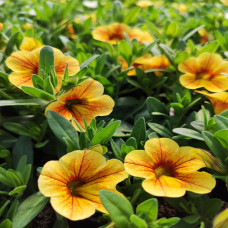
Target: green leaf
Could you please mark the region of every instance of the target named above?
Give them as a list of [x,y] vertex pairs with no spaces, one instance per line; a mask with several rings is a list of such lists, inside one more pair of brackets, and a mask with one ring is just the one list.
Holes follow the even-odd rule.
[[8,186],[12,187],[16,187],[12,181],[10,180],[9,179],[9,178],[1,174],[0,175],[0,182]]
[[135,123],[132,131],[130,137],[134,137],[136,140],[138,147],[139,149],[140,143],[141,141],[145,141],[146,137],[146,128],[145,119],[142,117],[140,117]]
[[0,224],[0,228],[12,228],[12,222],[8,219],[3,220]]
[[[33,164],[33,149],[32,142],[30,138],[24,136],[20,136],[13,148],[12,156],[13,160],[13,164],[14,168],[18,167],[18,166],[20,163],[20,161],[23,165],[24,166],[20,167],[19,168],[20,171],[24,170],[27,161],[29,162],[27,163]],[[19,160],[24,156],[26,156],[26,162],[21,162],[24,160]]]
[[107,144],[116,131],[120,125],[121,121],[116,121],[114,122],[113,122],[109,124],[103,129],[96,134],[92,140],[90,144],[90,146],[92,146],[98,144],[104,145]]
[[121,151],[119,147],[111,137],[110,141],[111,147],[114,154],[116,158],[120,159],[121,157]]
[[[39,69],[38,74],[43,77],[44,80],[47,78],[45,77],[49,75],[51,71],[51,67],[54,67],[54,53],[53,48],[49,46],[46,46],[42,48],[40,52],[39,63]],[[44,75],[43,76],[43,71],[46,74]]]
[[216,137],[209,132],[205,131],[203,131],[202,134],[205,141],[205,142],[213,154],[217,157],[222,161],[224,161],[227,155],[227,152],[222,146]]
[[141,8],[142,7],[136,6],[134,7],[133,7],[129,13],[124,17],[124,22],[125,24],[129,24],[133,22],[136,18]]
[[139,228],[147,228],[148,227],[146,222],[141,218],[138,216],[134,214],[132,216],[131,214],[130,221],[134,224]]
[[14,201],[11,205],[5,217],[6,218],[12,220],[15,215],[16,212],[18,208],[19,202],[19,200],[14,200]]
[[146,21],[146,23],[148,27],[153,34],[153,36],[154,34],[156,38],[157,37],[162,43],[164,40],[164,39],[160,32],[159,31],[154,24],[149,21]]
[[126,145],[129,146],[131,146],[135,149],[137,149],[137,143],[135,138],[133,137],[132,137],[128,138],[128,140],[126,141]]
[[148,123],[148,126],[157,133],[164,137],[166,137],[171,138],[172,136],[172,132],[171,132],[166,128],[168,127],[165,127],[162,125],[154,123]]
[[[208,218],[213,218],[220,210],[222,206],[222,200],[217,198],[210,198],[212,199],[208,199],[205,203],[204,201],[203,207],[202,214],[203,212],[203,217]],[[213,205],[213,207],[210,206]]]
[[197,55],[195,56],[197,56],[205,52],[214,53],[215,53],[219,46],[219,42],[218,41],[214,41],[210,43],[203,47],[201,50],[197,51]]
[[200,29],[204,27],[206,25],[202,25],[198,27],[189,32],[189,33],[182,38],[183,41],[186,41],[188,39],[195,33]]
[[26,93],[29,95],[33,96],[46,100],[55,100],[55,97],[49,93],[46,92],[40,89],[32,87],[26,86],[22,86],[21,89]]
[[181,218],[175,217],[171,217],[173,218],[165,219],[167,218],[162,218],[158,220],[157,221],[156,223],[160,225],[162,226],[160,227],[170,227],[174,225],[181,220],[179,219]]
[[158,112],[167,114],[167,110],[165,104],[161,102],[157,99],[153,97],[148,97],[146,101],[147,109],[150,114],[153,112]]
[[39,89],[43,89],[44,83],[44,81],[40,76],[33,74],[32,77],[33,86]]
[[69,77],[72,78],[76,77],[80,79],[81,77],[82,79],[83,75],[84,77],[88,69],[88,67],[83,67],[85,68],[80,69],[80,71],[75,74],[76,75]]
[[21,125],[17,123],[11,122],[7,122],[2,125],[8,130],[14,133],[21,135],[30,137],[34,139],[36,139],[36,136],[32,135],[28,129],[22,125]]
[[216,123],[221,130],[224,129],[228,129],[228,118],[218,115],[216,115],[214,116]]
[[156,198],[152,198],[145,201],[138,205],[136,209],[136,214],[140,217],[147,221],[148,223],[156,220],[158,215],[158,200]]
[[129,45],[129,43],[125,40],[121,40],[119,44],[119,48],[120,54],[128,64],[129,67],[131,65],[132,55],[132,49]]
[[39,193],[35,193],[24,200],[19,206],[16,214],[13,219],[13,224],[12,228],[22,228],[24,227],[37,216],[47,203],[49,200],[49,198],[47,198]]
[[8,57],[13,51],[15,44],[19,41],[17,40],[22,40],[23,38],[23,34],[20,32],[18,31],[14,33],[9,40],[6,46],[5,53]]
[[96,54],[94,55],[90,58],[81,64],[80,67],[82,70],[84,67],[88,67],[90,63],[94,60],[100,56]]
[[97,63],[96,67],[95,72],[97,75],[101,74],[102,71],[105,65],[108,55],[105,53],[98,57],[97,59]]
[[54,95],[55,91],[54,92],[54,88],[51,81],[51,77],[49,75],[44,81],[44,88],[43,86],[44,90],[45,91],[50,94]]
[[184,221],[187,223],[192,224],[196,222],[200,219],[200,215],[196,214],[194,215],[192,215],[184,217],[183,220]]
[[174,62],[174,51],[169,47],[165,44],[161,43],[162,44],[159,44],[160,49],[162,49],[162,50],[165,54],[168,59],[169,59],[170,63],[174,64],[175,60]]
[[5,201],[5,202],[2,206],[1,204],[0,211],[0,217],[1,217],[6,208],[10,203],[10,200],[9,200]]
[[217,131],[214,135],[219,141],[223,147],[227,149],[228,151],[228,139],[227,141],[228,137],[228,128],[227,130],[223,130]]
[[204,141],[204,139],[200,133],[194,130],[185,128],[177,128],[173,129],[173,131],[174,133],[182,135],[188,137],[199,140]]
[[219,31],[215,31],[215,35],[216,39],[219,43],[219,44],[223,50],[227,51],[227,43],[225,38],[224,37]]
[[11,191],[9,193],[10,196],[20,194],[22,194],[26,188],[26,185],[21,185],[23,186],[19,186],[15,188]]
[[105,190],[101,190],[99,193],[99,194],[101,201],[105,208],[108,212],[112,220],[116,225],[119,228],[124,228],[128,227],[130,220],[130,216],[134,213],[133,210],[131,203],[125,198],[117,194],[110,191]]
[[80,149],[79,142],[78,133],[70,121],[69,121],[59,114],[53,111],[48,110],[46,116],[47,114],[47,118],[49,125],[53,132],[59,140],[65,143],[65,139],[69,143],[74,150],[76,150]]
[[46,104],[46,102],[40,99],[15,99],[13,100],[1,100],[0,103],[0,107],[3,106],[17,106],[32,105],[42,105]]

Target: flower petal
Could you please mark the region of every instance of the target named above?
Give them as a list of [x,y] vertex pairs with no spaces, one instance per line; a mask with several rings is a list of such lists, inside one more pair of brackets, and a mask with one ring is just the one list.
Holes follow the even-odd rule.
[[69,184],[69,179],[70,177],[66,171],[60,166],[59,161],[50,161],[46,163],[42,169],[41,173],[38,180],[38,185],[40,192],[44,195],[49,197],[54,196],[61,196],[67,194],[69,191],[67,187],[68,182]]
[[76,150],[61,157],[59,161],[61,166],[65,171],[69,173],[71,177],[71,181],[72,181],[76,179],[80,179],[82,182],[86,182],[87,179],[91,178],[91,174],[92,175],[96,173],[106,165],[105,158],[100,154],[96,152],[89,150]]
[[177,152],[179,148],[178,144],[174,141],[168,138],[155,138],[148,140],[145,144],[145,150],[148,155],[157,161],[162,162],[167,160],[167,158],[174,161],[179,158],[177,158]]
[[20,46],[20,50],[23,51],[31,51],[35,49],[43,46],[41,42],[38,40],[34,38],[26,37],[25,36]]
[[80,197],[76,197],[69,195],[63,195],[65,196],[57,197],[52,197],[50,201],[51,205],[52,205],[56,212],[65,217],[71,220],[81,220],[89,217],[95,213],[95,204],[85,199]]
[[227,76],[223,75],[216,75],[218,76],[214,76],[212,79],[207,81],[204,86],[208,91],[215,92],[222,92],[227,90],[228,88],[228,80]]
[[64,55],[61,51],[55,48],[53,48],[55,57],[55,66],[56,74],[58,75],[62,75],[63,77],[67,63],[68,65],[68,72],[70,76],[74,75],[75,74],[80,70],[79,63],[76,59],[70,56],[68,56]]
[[14,72],[9,75],[9,81],[15,86],[19,88],[21,88],[21,86],[28,86],[33,87],[33,84],[31,74],[27,73]]
[[228,227],[228,208],[227,208],[221,212],[214,218],[213,223],[213,228],[224,228]]
[[6,65],[12,70],[17,72],[21,72],[33,74],[37,74],[38,72],[38,68],[39,58],[32,53],[34,52],[22,51],[15,51],[17,52],[13,52],[6,60]]
[[125,160],[124,165],[126,170],[130,175],[145,178],[151,178],[155,176],[155,174],[153,168],[154,160],[143,150],[136,150],[127,154],[127,155],[125,158]]
[[183,182],[186,189],[186,190],[201,194],[209,193],[215,186],[216,182],[214,178],[213,178],[211,174],[204,172],[192,172],[194,173],[179,174],[175,177],[177,178]]
[[226,92],[220,92],[212,94],[210,94],[204,91],[195,91],[202,94],[209,99],[212,104],[213,105],[215,114],[219,114],[227,109],[228,109],[228,93]]
[[70,120],[72,117],[72,113],[66,108],[66,104],[62,102],[56,101],[48,105],[45,111],[45,113],[49,110],[55,111],[56,112],[63,116],[67,119]]
[[205,83],[205,80],[199,79],[197,81],[196,76],[197,75],[191,74],[185,74],[181,76],[180,76],[179,80],[182,86],[189,89],[194,89],[202,87],[204,87]]
[[178,70],[184,73],[193,74],[197,73],[198,72],[198,68],[197,59],[193,57],[187,59],[186,60],[178,65]]
[[153,177],[155,178],[145,180],[142,182],[142,186],[146,192],[147,192],[155,196],[170,197],[180,197],[184,195],[186,191],[183,187],[183,186],[182,182],[175,178],[167,176],[160,176],[159,178]]

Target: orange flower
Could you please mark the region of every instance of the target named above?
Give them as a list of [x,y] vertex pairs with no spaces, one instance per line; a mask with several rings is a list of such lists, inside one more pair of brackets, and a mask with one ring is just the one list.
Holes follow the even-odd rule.
[[[154,56],[154,57],[149,54],[147,54],[143,56],[139,58],[138,58],[133,62],[132,66],[135,68],[137,67],[145,71],[153,69],[164,69],[170,65],[169,61],[165,55],[158,56]],[[128,68],[128,65],[126,61],[121,58],[119,59],[122,64],[122,70],[124,70]],[[128,76],[136,75],[136,72],[134,68],[127,73]],[[162,77],[163,73],[158,71],[155,71],[156,76],[160,77],[161,75]]]
[[73,38],[77,38],[77,36],[74,30],[73,24],[71,23],[67,25],[68,35],[69,37]]
[[221,212],[214,218],[213,223],[213,228],[224,228],[228,227],[228,208],[227,208]]
[[24,37],[24,38],[20,46],[20,50],[23,51],[31,51],[37,48],[39,48],[43,46],[41,42],[38,40],[34,38]]
[[213,105],[215,114],[218,114],[226,110],[227,108],[228,110],[228,92],[220,92],[212,94],[210,94],[205,91],[197,91],[195,92],[200,93],[202,94],[209,99],[212,104]]
[[196,57],[191,57],[187,59],[178,66],[179,71],[186,73],[180,77],[180,83],[185,87],[189,89],[194,89],[198,88],[203,87],[212,92],[220,92],[224,91],[228,89],[228,80],[227,76],[226,76],[221,73],[228,73],[228,62],[223,60],[221,56],[217,54],[211,53],[204,53],[195,58]]
[[145,178],[142,184],[144,190],[151,194],[156,196],[173,197],[180,197],[185,194],[186,190],[201,194],[208,193],[215,187],[215,180],[209,173],[203,172],[198,172],[197,170],[205,166],[203,161],[194,157],[190,152],[194,148],[188,147],[179,147],[177,143],[170,139],[166,138],[155,138],[147,141],[145,145],[145,150],[136,150],[129,153],[125,159],[125,169],[130,175]]
[[[28,51],[17,51],[12,53],[6,60],[6,65],[14,72],[9,75],[9,81],[14,85],[19,88],[21,88],[21,86],[33,86],[32,79],[32,74],[38,74],[39,62],[39,57],[41,48],[38,48],[30,52]],[[56,92],[58,92],[61,86],[62,80],[66,65],[68,64],[69,75],[73,75],[79,71],[80,69],[78,61],[72,57],[68,56],[65,56],[60,50],[53,48],[54,53],[55,65],[55,70],[59,80],[56,90]]]
[[[90,124],[92,120],[97,116],[104,116],[109,115],[112,111],[114,106],[114,102],[112,98],[107,95],[103,95],[104,89],[103,85],[97,81],[92,79],[88,79],[82,82],[81,82],[79,86],[73,88],[68,92],[59,96],[56,101],[50,104],[45,111],[52,110],[60,114],[70,121],[73,118],[77,120],[77,121],[84,130],[85,128],[83,117],[84,117],[87,123]],[[72,121],[78,131],[79,130],[74,121]]]
[[140,42],[153,42],[154,40],[152,36],[146,31],[143,31],[137,28],[133,28],[133,29],[128,26],[124,24],[118,23],[112,23],[112,24],[104,26],[100,26],[93,30],[92,33],[94,39],[114,44],[118,43],[119,41],[124,39],[124,32],[127,33],[130,39],[136,39]]
[[1,31],[3,27],[3,23],[0,22],[0,31]]
[[51,198],[50,203],[57,212],[63,216],[71,220],[79,220],[87,218],[94,214],[96,209],[102,212],[107,213],[100,200],[99,195],[99,190],[109,190],[121,194],[115,189],[116,185],[128,176],[124,169],[123,163],[117,159],[105,160],[104,156],[96,152],[89,150],[77,150],[63,156],[59,161],[50,161],[45,164],[38,180],[38,186],[41,193],[46,196]]

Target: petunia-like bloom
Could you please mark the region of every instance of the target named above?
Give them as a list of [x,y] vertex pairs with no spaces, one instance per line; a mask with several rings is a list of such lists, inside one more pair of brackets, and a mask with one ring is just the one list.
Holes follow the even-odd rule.
[[220,0],[224,5],[228,6],[228,0]]
[[142,7],[140,8],[145,8],[153,5],[153,2],[152,2],[148,0],[141,0],[137,2],[136,5]]
[[93,38],[97,40],[107,42],[113,44],[115,44],[124,39],[124,32],[129,35],[130,40],[135,39],[136,39],[140,42],[148,42],[150,43],[154,41],[154,39],[147,31],[143,31],[137,28],[131,28],[125,24],[119,23],[112,23],[112,24],[104,26],[100,26],[96,28],[96,29],[92,31]]
[[198,30],[198,32],[201,37],[200,43],[202,44],[206,44],[209,40],[211,36],[207,31],[205,28],[202,28]]
[[108,190],[120,194],[116,189],[116,185],[128,176],[125,170],[122,162],[116,159],[111,159],[106,162],[105,158],[99,153],[89,150],[76,150],[61,157],[59,161],[48,161],[43,167],[38,180],[38,186],[41,193],[47,197],[51,197],[50,202],[53,208],[61,215],[71,220],[79,220],[87,218],[94,214],[96,209],[102,212],[107,213],[100,200],[99,195],[99,190]]
[[38,40],[34,38],[26,37],[25,36],[20,46],[20,50],[23,51],[31,51],[37,48],[43,47],[44,45]]
[[181,13],[183,13],[187,12],[188,8],[185,4],[181,3],[174,3],[173,2],[172,7],[176,9]]
[[197,170],[205,166],[205,164],[202,160],[195,157],[189,152],[193,149],[190,147],[179,147],[177,143],[170,139],[166,138],[155,138],[147,141],[145,145],[145,150],[136,150],[129,153],[125,159],[125,170],[131,175],[147,179],[142,182],[142,186],[146,192],[156,196],[169,197],[180,197],[185,194],[186,190],[201,194],[209,193],[215,186],[215,180],[212,175],[206,172],[198,172]]
[[198,93],[202,94],[209,99],[213,106],[215,114],[219,114],[224,111],[228,109],[228,92],[221,92],[210,94],[208,92],[204,91],[195,91]]
[[3,27],[3,23],[0,22],[0,31],[1,31]]
[[[137,67],[145,71],[153,69],[164,69],[170,65],[170,63],[166,56],[165,55],[157,56],[152,56],[149,54],[147,54],[143,56],[136,59],[135,60],[132,65],[135,69]],[[128,68],[128,65],[126,61],[121,58],[119,59],[122,64],[122,70],[124,70]],[[134,68],[127,73],[128,76],[136,75],[136,72]],[[163,75],[163,73],[159,71],[155,71],[154,73],[159,77]]]
[[213,228],[224,228],[228,227],[228,208],[227,208],[221,212],[214,218],[213,223]]
[[[19,88],[21,88],[21,86],[33,86],[32,79],[32,74],[34,74],[38,75],[39,63],[39,59],[41,48],[37,48],[32,51],[17,51],[12,53],[6,60],[6,65],[14,72],[9,75],[9,81],[14,85]],[[57,84],[56,92],[58,92],[61,86],[62,80],[67,63],[68,67],[69,75],[73,75],[77,73],[80,69],[78,61],[72,57],[68,56],[66,56],[59,50],[55,48],[53,48],[54,54],[54,59],[56,75],[58,76],[58,86]]]
[[[97,81],[90,78],[83,81],[77,86],[73,88],[69,91],[59,96],[56,101],[50,104],[46,109],[46,111],[51,110],[56,112],[60,114],[69,120],[72,120],[72,116],[79,123],[83,130],[85,130],[85,124],[84,126],[83,116],[88,124],[97,116],[104,116],[109,115],[112,111],[114,106],[114,102],[112,98],[107,95],[103,95],[104,89],[103,85]],[[79,130],[74,121],[72,121],[76,129]]]
[[196,57],[191,57],[187,59],[178,66],[179,71],[186,73],[180,77],[180,83],[185,87],[189,89],[195,89],[203,87],[209,91],[214,92],[220,92],[224,91],[228,89],[228,77],[221,73],[228,73],[228,62],[223,60],[221,56],[217,54],[211,53],[204,53]]

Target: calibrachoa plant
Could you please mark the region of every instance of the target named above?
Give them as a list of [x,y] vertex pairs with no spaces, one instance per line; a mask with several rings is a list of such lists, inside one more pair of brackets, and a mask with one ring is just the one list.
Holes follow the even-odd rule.
[[211,0],[207,1],[172,1],[104,0],[90,1],[69,0],[9,1],[1,1],[0,16],[0,205],[0,228],[46,227],[61,228],[73,227],[160,228],[204,228],[208,227],[223,228],[228,227],[228,199],[227,195],[228,181],[228,43],[228,1]]

